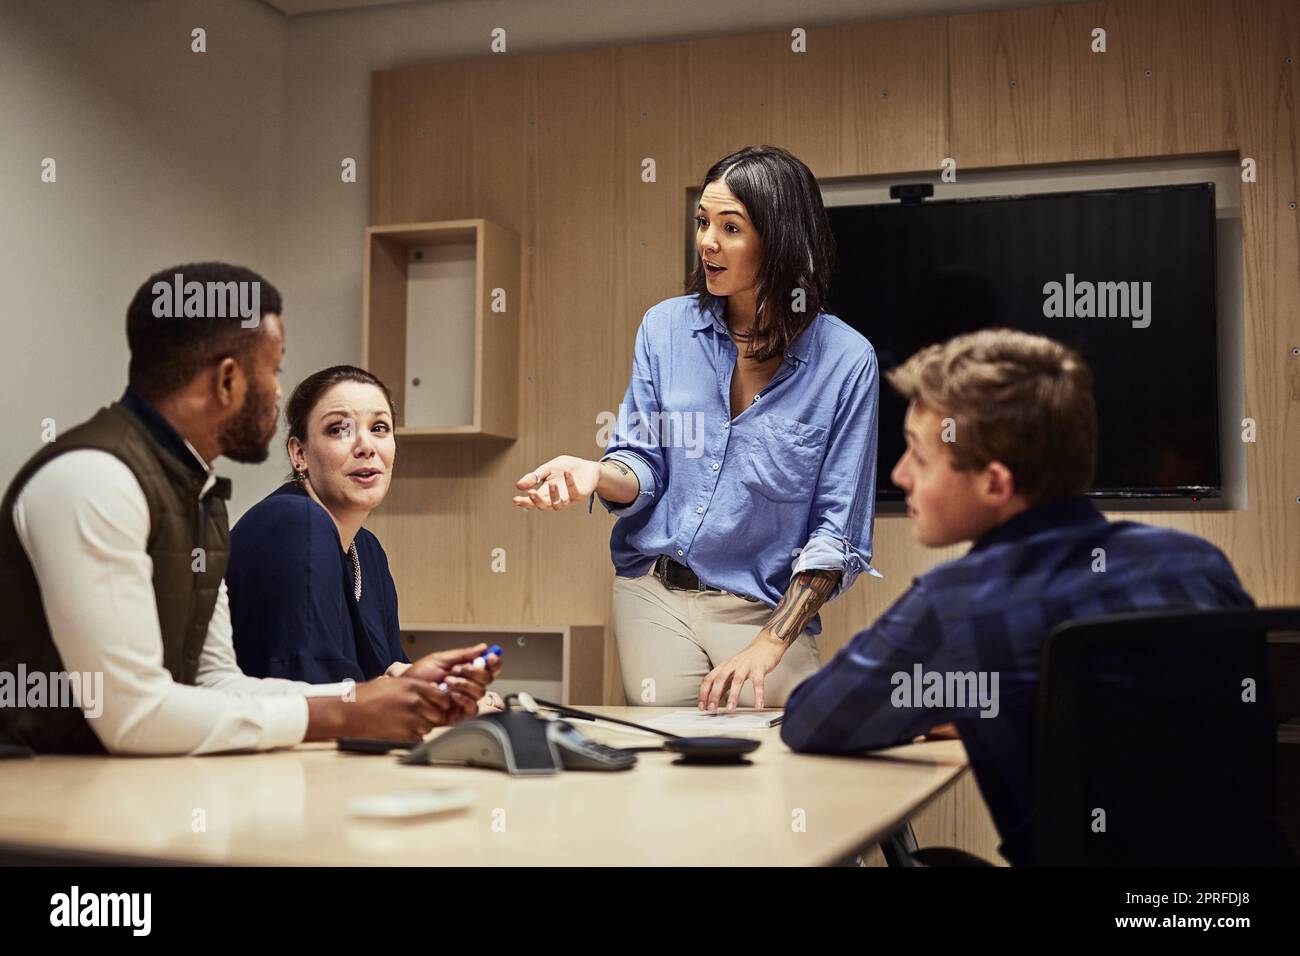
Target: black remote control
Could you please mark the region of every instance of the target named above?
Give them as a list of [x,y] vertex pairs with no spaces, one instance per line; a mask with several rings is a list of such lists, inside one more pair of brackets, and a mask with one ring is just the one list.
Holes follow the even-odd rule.
[[385,754],[395,750],[409,750],[417,745],[420,741],[399,741],[368,738],[342,737],[337,740],[338,750],[358,753],[373,754]]

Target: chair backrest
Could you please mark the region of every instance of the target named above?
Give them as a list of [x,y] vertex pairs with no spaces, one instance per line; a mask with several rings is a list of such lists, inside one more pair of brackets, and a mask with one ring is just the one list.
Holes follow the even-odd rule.
[[1277,823],[1278,716],[1275,708],[1266,639],[1274,631],[1300,631],[1300,608],[1213,611],[1164,611],[1121,614],[1062,623],[1049,636],[1043,649],[1036,744],[1034,862],[1043,865],[1145,865],[1294,863]]

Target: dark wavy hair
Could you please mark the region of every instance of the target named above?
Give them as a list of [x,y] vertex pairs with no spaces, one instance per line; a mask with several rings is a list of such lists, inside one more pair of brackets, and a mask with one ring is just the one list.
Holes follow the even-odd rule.
[[[807,166],[790,152],[775,146],[750,146],[722,158],[709,169],[699,190],[721,180],[744,205],[762,243],[762,257],[756,281],[756,318],[750,334],[737,333],[735,338],[748,342],[748,355],[759,362],[785,353],[828,301],[830,279],[836,256],[834,239],[816,180]],[[704,271],[698,256],[684,293],[698,295],[700,306],[712,309],[725,308],[725,298],[709,294]],[[793,295],[796,289],[804,290],[803,311],[794,311]]]
[[[286,451],[289,439],[296,438],[305,445],[309,417],[312,411],[325,393],[340,383],[351,382],[376,386],[384,395],[392,415],[396,411],[389,388],[374,374],[358,367],[347,365],[337,365],[321,370],[307,377],[295,387],[285,407],[285,418],[288,429],[286,440]],[[302,475],[293,470],[285,480],[297,481],[302,479]]]

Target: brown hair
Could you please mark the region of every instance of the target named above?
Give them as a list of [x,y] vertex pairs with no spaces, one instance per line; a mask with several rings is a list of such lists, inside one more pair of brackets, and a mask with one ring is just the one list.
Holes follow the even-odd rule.
[[[326,392],[335,386],[344,382],[353,382],[375,386],[381,390],[389,406],[390,414],[394,413],[394,404],[389,389],[378,377],[363,369],[348,365],[339,365],[326,368],[309,376],[296,386],[285,408],[285,417],[289,430],[286,439],[286,449],[289,439],[296,438],[305,445],[308,422],[311,413]],[[303,476],[296,471],[287,476],[290,481],[302,480]]]
[[999,460],[1013,473],[1017,491],[1033,504],[1082,493],[1091,485],[1096,470],[1097,430],[1092,373],[1079,354],[1052,339],[999,327],[957,336],[944,343],[923,348],[887,375],[888,381],[905,399],[954,419],[957,439],[949,444],[953,468],[966,472]]

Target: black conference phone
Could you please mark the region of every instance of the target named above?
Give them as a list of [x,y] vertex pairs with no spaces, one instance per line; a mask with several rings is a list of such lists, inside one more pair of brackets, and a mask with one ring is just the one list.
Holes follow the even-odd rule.
[[583,734],[567,721],[543,719],[526,710],[508,709],[502,712],[486,714],[465,722],[419,745],[400,758],[402,764],[456,764],[504,770],[513,775],[536,775],[553,774],[563,770],[624,770],[636,765],[636,753],[602,745]]
[[[513,775],[543,775],[565,770],[625,770],[637,764],[636,752],[655,751],[677,754],[676,765],[749,765],[746,755],[759,748],[760,740],[722,736],[709,737],[681,736],[663,730],[534,698],[523,691],[506,696],[507,711],[485,714],[458,725],[423,743],[369,739],[339,738],[339,750],[380,755],[395,750],[409,750],[399,761],[409,765],[442,764],[475,766],[506,771]],[[607,722],[646,731],[667,739],[659,746],[612,748],[591,740],[563,717]],[[544,719],[542,710],[558,716]]]

